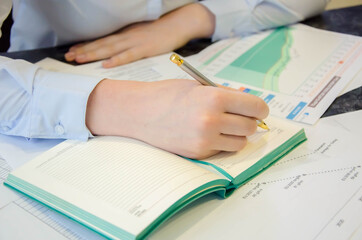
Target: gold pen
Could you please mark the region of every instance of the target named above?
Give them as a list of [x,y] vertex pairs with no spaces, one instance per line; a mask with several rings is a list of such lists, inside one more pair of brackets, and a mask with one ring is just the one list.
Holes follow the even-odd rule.
[[[217,85],[200,72],[186,61],[176,54],[172,54],[170,57],[170,60],[174,63],[176,64],[183,70],[191,76],[202,84],[208,86],[218,87]],[[256,120],[257,122],[258,127],[262,128],[266,130],[269,130],[268,126],[266,125],[264,121],[260,120]]]

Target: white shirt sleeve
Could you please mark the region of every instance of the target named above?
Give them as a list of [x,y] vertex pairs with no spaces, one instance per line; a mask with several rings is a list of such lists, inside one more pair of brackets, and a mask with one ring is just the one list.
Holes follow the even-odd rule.
[[263,30],[279,26],[287,25],[301,21],[307,18],[321,13],[324,9],[329,0],[256,0],[205,0],[205,1],[200,2],[216,15],[216,24],[215,31],[212,38],[215,41],[224,38],[238,36],[244,36]]
[[92,136],[85,124],[86,109],[88,98],[90,94],[101,79],[87,76],[56,72],[47,71],[35,65],[22,60],[14,60],[0,56],[0,133],[9,135],[22,136],[30,138],[57,138],[86,140]]

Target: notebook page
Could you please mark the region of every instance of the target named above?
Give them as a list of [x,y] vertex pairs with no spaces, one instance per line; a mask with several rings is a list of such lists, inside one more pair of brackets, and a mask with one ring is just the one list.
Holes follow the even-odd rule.
[[221,177],[177,156],[132,139],[116,137],[98,137],[87,142],[66,141],[15,171],[13,174],[55,195],[60,196],[65,200],[115,225],[136,235],[152,222],[153,220],[184,195],[207,182],[220,178]]
[[265,121],[270,129],[269,131],[258,129],[256,133],[248,138],[248,143],[244,149],[238,152],[224,152],[204,160],[219,167],[223,169],[233,177],[235,177],[245,170],[250,167],[259,160],[267,154],[275,149],[294,135],[302,128],[294,124],[271,117],[268,117]]

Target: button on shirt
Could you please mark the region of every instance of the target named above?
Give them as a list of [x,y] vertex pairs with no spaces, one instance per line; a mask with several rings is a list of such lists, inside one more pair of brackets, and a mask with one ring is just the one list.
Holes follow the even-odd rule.
[[[0,133],[31,138],[61,138],[85,140],[92,136],[85,124],[86,105],[90,94],[101,79],[94,77],[56,72],[47,71],[23,60],[14,60],[4,57],[0,57]],[[194,2],[193,0],[103,0],[61,0],[0,0],[0,26],[13,5],[13,16],[14,22],[11,33],[11,44],[10,51],[15,51],[54,46],[102,37],[132,23],[137,22],[157,19],[162,15],[183,5]],[[205,0],[200,3],[206,7],[215,15],[216,25],[213,40],[249,34],[273,27],[294,23],[322,12],[328,0],[320,0]]]
[[30,138],[61,138],[85,140],[92,136],[86,127],[85,120],[86,105],[88,100],[89,95],[96,85],[101,79],[94,77],[64,73],[47,71],[40,68],[35,65],[22,60],[14,60],[0,56],[0,133],[9,135],[22,136]]

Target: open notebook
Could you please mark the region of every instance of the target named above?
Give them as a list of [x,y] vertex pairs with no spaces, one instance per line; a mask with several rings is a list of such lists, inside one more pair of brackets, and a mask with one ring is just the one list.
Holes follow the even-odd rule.
[[158,226],[175,213],[191,202],[207,194],[215,193],[224,198],[228,196],[236,189],[286,154],[306,139],[304,130],[297,126],[270,117],[266,120],[271,130],[267,131],[261,131],[248,138],[249,143],[241,152],[229,153],[224,152],[202,161],[186,159],[133,139],[118,137],[97,137],[86,142],[81,142],[68,140],[58,145],[9,174],[5,184],[31,197],[107,237],[115,239],[137,239],[144,238]]

